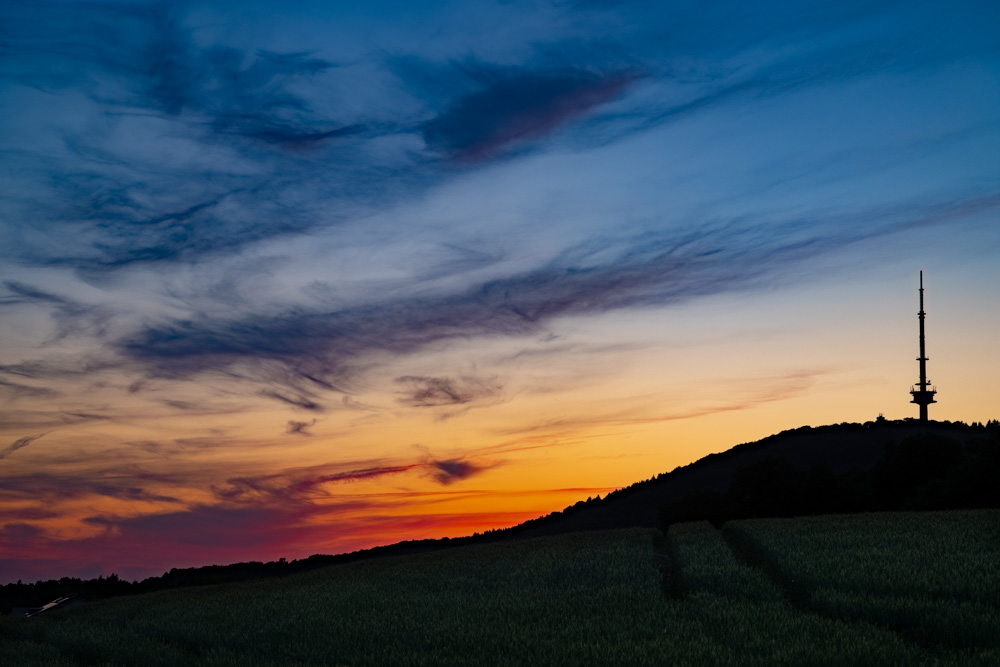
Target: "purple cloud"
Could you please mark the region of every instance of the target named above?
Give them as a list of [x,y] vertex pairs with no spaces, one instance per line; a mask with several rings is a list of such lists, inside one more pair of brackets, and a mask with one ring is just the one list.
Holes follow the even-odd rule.
[[456,159],[474,161],[490,158],[521,142],[539,137],[578,117],[599,105],[614,99],[636,78],[625,72],[601,76],[582,70],[565,69],[552,71],[512,68],[489,67],[473,63],[457,68],[475,83],[477,90],[459,98],[438,116],[423,126],[423,136],[428,145]]

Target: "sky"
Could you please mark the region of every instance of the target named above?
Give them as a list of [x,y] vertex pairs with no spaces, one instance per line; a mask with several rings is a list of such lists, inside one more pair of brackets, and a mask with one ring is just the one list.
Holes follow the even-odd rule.
[[541,0],[426,2],[14,2],[0,9],[0,582],[114,574],[134,580],[180,567],[337,553],[410,539],[457,536],[518,523],[790,427],[917,416],[908,391],[917,380],[917,282],[924,271],[929,378],[940,392],[930,418],[979,422],[998,417],[1000,307],[1000,4],[983,0],[744,2]]

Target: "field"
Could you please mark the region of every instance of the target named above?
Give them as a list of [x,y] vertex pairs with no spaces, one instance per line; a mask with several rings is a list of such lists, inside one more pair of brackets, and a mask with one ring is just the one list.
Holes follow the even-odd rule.
[[743,521],[725,525],[723,532],[735,551],[762,568],[802,610],[847,621],[865,621],[893,630],[910,642],[936,651],[963,651],[970,655],[992,656],[995,665],[1000,663],[1000,511],[956,512],[883,514],[803,518],[792,521],[771,520]]
[[658,531],[640,529],[585,533],[500,543],[465,546],[417,556],[386,557],[334,566],[284,578],[178,590],[108,600],[32,619],[0,619],[0,663],[7,665],[441,665],[454,664],[653,665],[1000,664],[997,636],[1000,620],[997,573],[1000,511],[966,512],[851,516],[733,522],[720,531],[706,523],[674,525],[665,539]]

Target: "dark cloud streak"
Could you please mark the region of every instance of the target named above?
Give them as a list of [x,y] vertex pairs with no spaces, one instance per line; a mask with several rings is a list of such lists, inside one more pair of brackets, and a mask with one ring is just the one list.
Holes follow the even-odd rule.
[[267,475],[235,477],[226,480],[227,487],[212,486],[212,491],[220,501],[248,504],[262,504],[269,505],[277,502],[282,505],[312,504],[317,498],[329,495],[321,486],[328,484],[336,484],[366,481],[408,472],[416,468],[419,464],[405,464],[401,465],[381,465],[322,474],[292,471]]
[[[188,378],[207,371],[238,372],[249,363],[255,370],[242,376],[255,381],[277,382],[298,392],[292,397],[268,388],[263,394],[309,411],[323,409],[297,378],[310,377],[337,387],[347,382],[366,356],[373,353],[407,354],[436,342],[460,337],[529,335],[538,333],[556,317],[640,306],[658,306],[709,295],[756,288],[760,279],[772,280],[805,261],[863,241],[917,226],[939,224],[1000,207],[1000,196],[989,195],[948,202],[917,201],[894,207],[828,214],[807,220],[734,220],[683,233],[647,234],[628,240],[597,239],[569,250],[548,265],[533,271],[489,281],[460,293],[360,306],[325,312],[295,309],[285,313],[252,315],[240,320],[222,321],[206,318],[174,321],[147,328],[117,342],[121,353],[154,375]],[[462,401],[461,393],[443,383],[423,383],[406,402]],[[276,367],[261,366],[261,359],[277,363]],[[610,247],[618,251],[608,260]]]
[[263,396],[274,399],[292,406],[306,410],[315,411],[322,411],[323,407],[312,400],[304,396],[289,396],[279,392],[270,390],[266,390],[261,392]]
[[86,476],[80,473],[58,473],[40,472],[0,476],[0,500],[29,500],[42,503],[77,499],[92,495],[135,501],[182,503],[178,498],[149,491],[144,486],[151,482],[178,484],[185,481],[174,477],[164,478],[131,468],[116,468],[112,469],[93,469],[85,472]]
[[[323,466],[302,470],[290,470],[273,474],[233,477],[226,480],[226,486],[211,485],[211,489],[219,502],[269,506],[290,506],[311,505],[332,495],[326,487],[331,485],[350,484],[416,472],[421,472],[443,486],[475,476],[497,464],[485,465],[459,458],[439,459],[428,454],[417,462],[403,462],[373,461],[369,466],[336,470],[331,472],[324,471]],[[342,463],[334,468],[346,467]]]
[[6,458],[16,451],[28,446],[33,442],[44,436],[44,433],[32,436],[27,436],[20,438],[4,449],[0,450],[0,459]]
[[621,93],[635,76],[628,73],[598,75],[582,70],[565,69],[548,71],[525,68],[488,67],[478,63],[468,63],[456,67],[475,83],[476,89],[460,97],[441,113],[423,126],[422,133],[429,146],[462,160],[481,160],[492,157],[518,142],[539,137]]
[[[86,134],[62,127],[63,153],[16,152],[21,172],[49,191],[22,201],[35,226],[59,234],[21,248],[20,258],[37,264],[66,265],[91,271],[107,271],[138,263],[190,259],[282,235],[304,231],[320,223],[311,210],[317,202],[297,192],[305,182],[320,185],[309,164],[326,153],[309,157],[303,150],[320,150],[334,142],[374,134],[360,122],[330,118],[314,110],[314,100],[322,96],[324,77],[338,65],[307,52],[280,53],[259,49],[251,53],[220,44],[201,45],[193,35],[187,3],[132,4],[49,2],[46,20],[40,21],[24,8],[7,8],[0,21],[32,27],[12,35],[7,48],[20,56],[6,64],[9,81],[61,96],[82,91],[92,102],[90,111],[105,118],[106,132]],[[163,134],[161,121],[170,125],[175,138],[201,147],[214,158],[164,164],[143,149],[144,133]],[[365,173],[365,165],[344,163],[332,169]],[[345,193],[339,186],[325,187],[331,200]]]
[[488,467],[474,464],[468,461],[457,459],[448,459],[446,460],[432,460],[430,463],[432,470],[431,476],[439,483],[443,485],[449,485],[455,482],[470,478],[484,471]]
[[308,422],[290,420],[287,422],[286,429],[286,434],[297,434],[305,436],[309,436],[312,435],[309,429],[316,424],[317,420],[313,419]]
[[108,308],[84,304],[17,281],[7,280],[2,284],[11,294],[0,297],[0,306],[10,306],[28,304],[42,304],[54,307],[53,318],[57,326],[57,333],[52,340],[57,341],[72,335],[82,335],[87,334],[100,337],[105,333],[113,314]]
[[415,407],[433,407],[462,405],[493,398],[503,389],[494,379],[487,380],[465,376],[457,378],[421,376],[402,376],[395,379],[397,383],[409,385],[410,389],[407,396],[398,399],[401,403]]
[[0,380],[0,391],[8,395],[11,400],[16,400],[23,397],[28,398],[53,398],[60,395],[58,391],[45,387],[34,387],[4,380]]

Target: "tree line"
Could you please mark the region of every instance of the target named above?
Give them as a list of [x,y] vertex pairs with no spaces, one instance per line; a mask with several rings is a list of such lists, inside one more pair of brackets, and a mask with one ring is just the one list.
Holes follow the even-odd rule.
[[736,470],[725,493],[710,489],[698,489],[660,506],[659,519],[663,529],[674,523],[708,520],[717,525],[736,519],[803,516],[823,514],[964,509],[1000,507],[1000,429],[991,422],[987,427],[987,435],[962,442],[940,434],[924,433],[886,444],[882,457],[873,468],[835,473],[829,465],[820,464],[804,471],[786,460],[770,457]]

